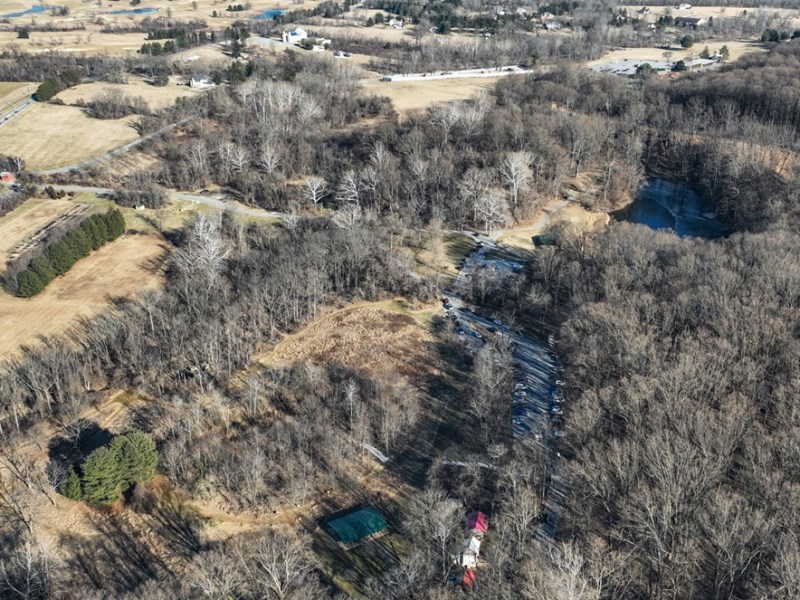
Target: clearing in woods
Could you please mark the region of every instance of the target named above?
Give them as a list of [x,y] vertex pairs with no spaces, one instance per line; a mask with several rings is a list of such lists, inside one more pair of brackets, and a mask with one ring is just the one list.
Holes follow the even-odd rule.
[[133,141],[139,137],[132,124],[139,117],[131,116],[115,120],[102,120],[90,118],[79,107],[37,103],[0,128],[0,146],[3,150],[3,154],[22,157],[28,169],[41,169],[76,164]]
[[340,364],[356,370],[368,370],[374,373],[390,370],[418,381],[421,374],[430,373],[434,365],[433,361],[435,341],[427,326],[434,309],[412,310],[404,301],[398,300],[355,305],[320,316],[297,333],[285,337],[272,351],[261,357],[260,362],[272,366],[289,366],[295,363],[307,361],[325,365]]
[[162,277],[160,268],[168,246],[160,237],[149,235],[126,235],[110,243],[77,262],[69,272],[51,282],[45,290],[33,298],[25,299],[12,296],[4,292],[0,293],[0,355],[8,357],[19,351],[23,345],[34,346],[40,336],[50,336],[64,332],[77,324],[79,318],[95,315],[107,306],[110,297],[130,296],[147,289],[160,287]]
[[494,78],[459,78],[457,79],[436,79],[428,81],[407,81],[384,82],[377,80],[371,80],[363,83],[364,91],[379,96],[385,96],[390,98],[396,111],[402,115],[414,110],[423,110],[432,105],[438,103],[471,98],[480,91],[492,88],[498,81]]

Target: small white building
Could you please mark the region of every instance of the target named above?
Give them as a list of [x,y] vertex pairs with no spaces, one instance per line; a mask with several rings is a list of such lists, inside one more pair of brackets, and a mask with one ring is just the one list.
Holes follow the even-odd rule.
[[692,5],[687,3],[682,3],[677,6],[676,7],[677,10],[690,10],[692,7]]
[[303,40],[307,39],[308,35],[306,31],[300,27],[297,27],[293,30],[286,30],[282,32],[282,42],[289,44],[298,44]]
[[207,89],[215,87],[215,84],[209,80],[206,76],[202,75],[196,75],[191,78],[189,82],[189,86],[194,89]]
[[466,568],[475,567],[478,563],[479,559],[481,542],[479,538],[472,536],[465,542],[464,547],[461,553],[455,557],[455,563],[460,566]]
[[403,19],[402,19],[393,18],[389,20],[388,25],[396,29],[403,29],[405,24]]

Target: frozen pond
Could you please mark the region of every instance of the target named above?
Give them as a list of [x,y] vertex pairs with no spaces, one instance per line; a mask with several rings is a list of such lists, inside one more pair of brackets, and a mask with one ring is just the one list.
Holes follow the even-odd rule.
[[688,187],[683,184],[659,178],[652,178],[640,189],[633,203],[624,209],[614,213],[613,217],[618,220],[642,224],[655,229],[670,229],[682,237],[696,237],[712,239],[726,235],[728,231],[719,221],[710,206]]

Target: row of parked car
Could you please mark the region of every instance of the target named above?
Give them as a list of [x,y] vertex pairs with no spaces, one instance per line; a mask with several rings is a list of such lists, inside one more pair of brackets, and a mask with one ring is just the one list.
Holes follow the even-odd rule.
[[[536,382],[531,375],[520,372],[515,380],[512,404],[512,419],[515,435],[520,438],[526,433],[532,434],[536,440],[541,440],[544,435],[543,427],[537,424],[536,414],[539,409],[535,401],[533,388]],[[552,391],[549,398],[550,404],[548,417],[550,421],[550,429],[554,437],[561,437],[565,435],[563,428],[564,424],[563,394],[560,388],[564,382],[559,379],[555,382],[556,387]]]

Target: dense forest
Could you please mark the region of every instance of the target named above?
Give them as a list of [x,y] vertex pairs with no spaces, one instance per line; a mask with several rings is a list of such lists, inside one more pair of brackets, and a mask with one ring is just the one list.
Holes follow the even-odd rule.
[[[0,598],[345,598],[352,594],[317,562],[319,541],[303,527],[280,526],[212,540],[203,518],[184,503],[217,495],[234,514],[275,514],[279,505],[324,504],[331,489],[357,489],[374,466],[363,445],[412,459],[413,469],[384,468],[411,490],[402,499],[366,488],[360,492],[408,542],[403,558],[356,581],[366,598],[446,598],[449,557],[460,548],[464,506],[479,506],[491,514],[492,531],[475,598],[544,600],[795,599],[800,596],[798,309],[800,302],[800,209],[796,182],[798,43],[789,41],[711,72],[671,79],[602,77],[564,63],[532,75],[502,78],[489,93],[398,118],[387,98],[365,96],[351,65],[296,54],[233,62],[217,74],[229,83],[139,119],[141,132],[181,122],[148,145],[159,161],[120,184],[119,203],[160,207],[167,188],[194,189],[215,183],[243,202],[289,214],[280,227],[239,221],[231,214],[195,216],[183,229],[164,232],[172,246],[160,290],[116,301],[106,313],[3,362],[0,384]],[[513,343],[499,335],[473,354],[466,352],[452,323],[438,316],[429,318],[437,361],[420,369],[416,387],[392,370],[377,372],[300,362],[280,369],[253,361],[285,335],[297,332],[330,307],[399,297],[428,306],[443,295],[436,278],[418,274],[416,256],[441,232],[486,231],[531,221],[546,203],[567,198],[592,211],[611,211],[630,202],[645,177],[657,175],[687,184],[708,201],[732,234],[710,242],[618,222],[593,233],[565,224],[553,226],[555,244],[528,252],[520,272],[468,299],[532,335],[551,334],[562,367],[566,435],[555,442],[563,470],[564,508],[553,539],[541,535],[543,508],[554,475],[547,449],[533,440],[513,442],[506,428],[514,374]],[[171,69],[164,60],[6,55],[0,61],[0,79],[53,78],[66,71],[102,78],[111,73]],[[59,494],[93,506],[93,534],[62,539],[58,552],[37,542],[32,514]],[[456,406],[464,415],[448,433],[467,466],[417,456],[434,415]],[[81,417],[116,389],[136,396],[129,431],[111,433]],[[100,168],[60,178],[104,185],[110,175]],[[594,56],[588,45],[568,52],[573,59]],[[32,446],[49,458],[37,462],[21,450]],[[123,469],[108,490],[96,482]],[[523,52],[539,53],[540,39]]]

